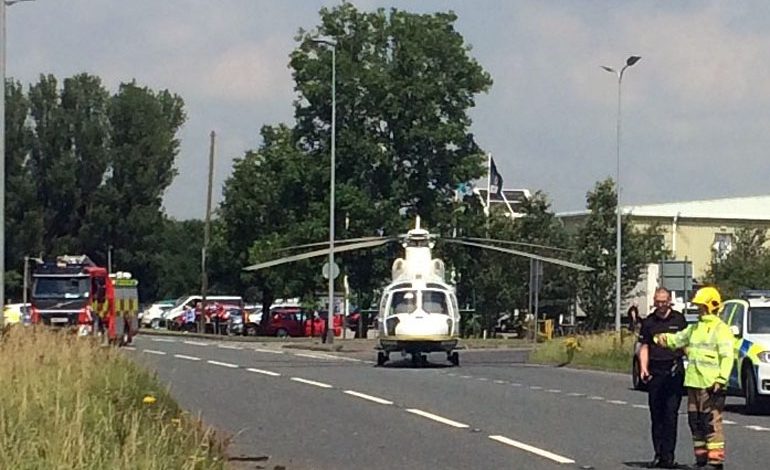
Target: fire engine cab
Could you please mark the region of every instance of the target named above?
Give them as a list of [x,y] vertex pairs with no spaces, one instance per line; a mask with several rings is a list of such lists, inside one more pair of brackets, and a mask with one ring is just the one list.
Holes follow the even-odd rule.
[[110,343],[121,344],[130,343],[138,328],[137,314],[138,308],[137,281],[131,278],[129,273],[108,274],[107,269],[98,266],[86,255],[73,256],[67,255],[57,257],[55,261],[46,261],[36,266],[33,272],[33,281],[31,297],[31,323],[74,328],[82,335],[95,334],[103,334]]

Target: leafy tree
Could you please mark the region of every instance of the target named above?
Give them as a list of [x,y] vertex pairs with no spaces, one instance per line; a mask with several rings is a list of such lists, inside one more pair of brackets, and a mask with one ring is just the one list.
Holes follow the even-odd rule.
[[[578,231],[576,243],[577,247],[577,262],[593,267],[595,271],[582,274],[578,279],[578,291],[580,304],[593,326],[598,326],[615,312],[616,279],[616,195],[614,182],[609,178],[596,184],[593,190],[587,196],[588,217]],[[627,295],[640,280],[647,263],[660,261],[667,256],[659,226],[652,226],[642,231],[631,226],[631,216],[623,215],[621,222],[621,296]]]
[[766,229],[760,228],[744,228],[737,231],[733,249],[723,259],[715,258],[710,265],[707,275],[707,282],[718,285],[725,297],[734,297],[739,295],[743,289],[764,289],[770,285],[770,250],[767,246],[768,238]]

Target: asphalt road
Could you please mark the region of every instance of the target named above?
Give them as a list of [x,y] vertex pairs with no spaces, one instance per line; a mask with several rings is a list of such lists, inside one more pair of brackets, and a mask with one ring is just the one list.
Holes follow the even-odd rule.
[[[629,379],[625,375],[525,365],[522,350],[461,351],[462,367],[447,367],[442,355],[432,355],[428,367],[413,368],[407,360],[397,360],[384,367],[374,367],[374,353],[347,355],[280,349],[280,344],[267,347],[241,343],[220,343],[198,339],[138,337],[130,354],[157,371],[183,407],[202,416],[206,422],[234,436],[230,454],[246,468],[329,469],[469,469],[640,468],[652,455],[646,393],[629,390]],[[729,469],[764,469],[770,461],[770,416],[743,416],[740,400],[730,399],[725,419]],[[682,402],[676,458],[682,463],[692,463],[690,436]]]

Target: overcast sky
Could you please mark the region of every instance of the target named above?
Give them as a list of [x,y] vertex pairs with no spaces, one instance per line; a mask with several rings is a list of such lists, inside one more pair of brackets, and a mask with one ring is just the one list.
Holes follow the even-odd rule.
[[[453,9],[459,16],[457,28],[472,47],[472,54],[494,78],[489,94],[478,97],[472,129],[481,147],[492,153],[508,187],[545,190],[559,211],[584,208],[585,194],[596,181],[615,174],[617,80],[598,66],[620,66],[631,53],[644,58],[623,76],[623,197],[630,203],[661,202],[770,193],[770,27],[770,2],[762,1],[503,1],[353,1],[361,9],[391,6],[420,13]],[[113,91],[121,81],[133,80],[156,89],[166,88],[183,96],[189,118],[180,135],[179,175],[164,198],[167,212],[178,219],[203,217],[209,130],[218,133],[218,157],[215,176],[217,201],[235,158],[258,145],[258,129],[264,124],[292,121],[293,90],[288,61],[298,27],[309,29],[317,24],[319,7],[339,3],[312,0],[39,0],[8,7],[7,74],[28,84],[42,73],[52,73],[60,78],[83,72],[99,75]]]

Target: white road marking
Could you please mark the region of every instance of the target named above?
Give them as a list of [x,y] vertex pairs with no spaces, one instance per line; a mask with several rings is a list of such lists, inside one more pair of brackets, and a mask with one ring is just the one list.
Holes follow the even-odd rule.
[[494,383],[499,384],[504,384],[507,382],[503,380],[495,380]]
[[549,393],[561,393],[562,391],[558,389],[547,389],[549,390],[545,390]]
[[634,404],[630,406],[634,407],[632,408],[644,409],[648,409],[648,405]]
[[514,387],[520,387],[523,385],[519,383],[515,383],[515,382],[510,384],[510,385]]
[[280,376],[281,374],[279,373],[265,370],[252,368],[248,368],[245,370],[252,372],[265,375],[272,376]]
[[253,351],[257,352],[275,354],[284,354],[284,351],[274,350],[266,349],[254,348]]
[[770,431],[770,428],[765,427],[756,425],[746,425],[748,426],[743,426],[747,429],[753,430],[756,431]]
[[628,403],[628,402],[620,400],[608,400],[607,403],[619,405],[627,405]]
[[587,394],[575,392],[571,392],[566,394],[568,395],[566,396],[575,397],[583,397]]
[[291,380],[294,381],[323,388],[333,388],[331,385],[323,383],[310,380],[304,379],[297,377],[292,377]]
[[151,338],[151,341],[158,342],[165,342],[172,343],[178,341],[174,339],[160,338]]
[[471,376],[465,375],[461,375],[460,378],[466,379],[470,379],[473,377]]
[[736,422],[729,420],[725,420],[727,419],[723,420],[723,424],[728,425],[733,425],[737,424]]
[[136,349],[136,347],[132,346],[123,346],[123,348],[122,349],[130,351],[135,351]]
[[343,393],[353,396],[374,402],[379,404],[388,405],[392,405],[394,402],[377,397],[350,390],[347,390]]
[[449,372],[451,373],[449,373],[446,375],[453,377],[458,375],[454,373]]
[[488,437],[496,441],[546,458],[562,464],[572,464],[576,461],[545,450],[498,435],[493,435]]
[[477,380],[482,381],[486,381],[490,380],[488,378],[480,377],[481,378],[477,378]]
[[197,346],[208,346],[208,343],[199,342],[195,341],[183,341],[184,344],[192,345]]
[[200,358],[192,356],[183,355],[179,354],[175,354],[174,357],[181,359],[189,360],[194,361],[200,361]]
[[161,355],[165,355],[168,353],[161,351],[146,349],[145,349],[142,351],[149,354]]
[[544,388],[540,386],[530,386],[528,387],[532,390],[541,390]]
[[217,361],[209,360],[207,361],[209,364],[216,365],[231,368],[238,368],[238,365],[229,363],[221,362]]
[[427,412],[417,409],[406,409],[407,412],[421,416],[453,427],[460,428],[468,428],[469,426],[465,424],[461,423]]
[[588,399],[593,400],[603,400],[606,398],[599,396],[589,396]]
[[218,347],[222,349],[240,350],[244,349],[242,347],[226,345],[218,345]]

